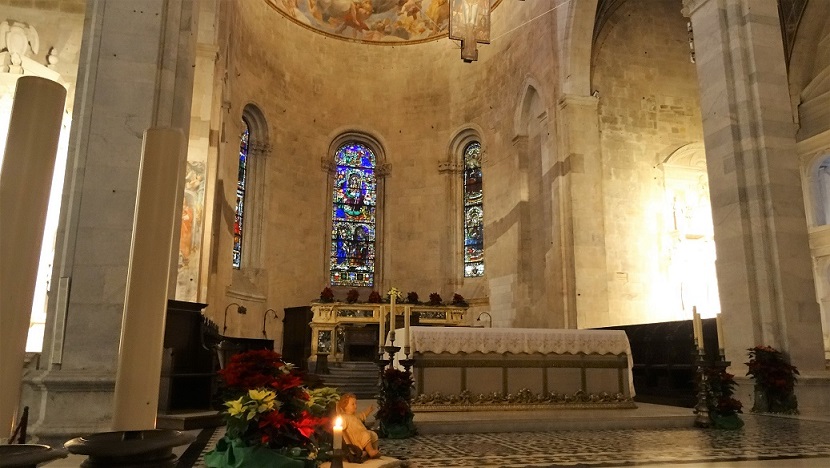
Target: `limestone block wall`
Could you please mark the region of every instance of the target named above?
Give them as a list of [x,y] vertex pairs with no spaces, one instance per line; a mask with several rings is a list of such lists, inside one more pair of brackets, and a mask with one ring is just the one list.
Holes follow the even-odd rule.
[[666,286],[664,218],[671,214],[664,202],[663,177],[658,167],[673,151],[684,145],[702,141],[703,136],[695,67],[690,61],[686,22],[680,12],[681,1],[645,0],[623,3],[607,23],[599,37],[594,55],[592,86],[599,94],[599,112],[604,178],[604,197],[610,316],[606,319],[588,317],[579,326],[592,327],[669,320],[664,310]]
[[[255,103],[267,119],[272,151],[267,158],[262,259],[258,273],[247,277],[264,298],[253,306],[276,308],[308,304],[326,284],[329,241],[330,191],[328,175],[321,167],[321,159],[330,159],[329,144],[344,131],[359,131],[371,135],[382,145],[389,174],[382,179],[377,290],[387,290],[393,285],[405,291],[415,290],[423,297],[438,291],[446,300],[456,291],[480,304],[489,302],[495,326],[512,325],[516,308],[529,302],[520,293],[520,203],[528,198],[514,140],[516,133],[513,118],[530,76],[537,85],[543,111],[553,109],[556,59],[554,25],[553,2],[508,2],[493,14],[492,44],[479,46],[479,62],[463,64],[457,44],[446,39],[423,44],[402,46],[372,46],[324,37],[293,24],[261,2],[246,2],[244,10],[234,8],[227,18],[231,34],[223,99],[230,106],[223,114],[217,176],[224,186],[219,210],[227,214],[233,202],[240,115],[245,104]],[[447,258],[447,244],[458,241],[460,215],[448,194],[460,173],[439,172],[439,164],[452,159],[448,152],[455,133],[471,125],[481,130],[484,155],[486,277],[473,279],[462,277],[461,258]],[[230,217],[224,214],[216,223],[208,299],[219,319],[239,276],[230,269]],[[229,314],[229,334],[256,335],[262,316]],[[545,244],[545,225],[529,237],[542,254],[555,247]],[[537,325],[552,324],[556,311],[541,309]],[[548,172],[555,159],[536,163],[537,171]],[[539,132],[549,134],[553,127],[544,126]],[[526,27],[520,26],[541,15]]]

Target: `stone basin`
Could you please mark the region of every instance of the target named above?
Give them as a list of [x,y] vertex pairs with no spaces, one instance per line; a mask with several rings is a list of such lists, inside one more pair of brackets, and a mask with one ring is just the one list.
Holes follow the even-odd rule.
[[117,431],[92,434],[70,440],[64,444],[65,448],[73,454],[86,455],[90,457],[80,466],[84,468],[130,468],[149,467],[158,468],[175,467],[177,458],[171,450],[175,447],[192,443],[196,437],[175,430],[153,429],[138,431]]
[[0,467],[5,468],[34,468],[41,464],[61,458],[67,457],[67,450],[59,449],[55,449],[47,445],[33,444],[11,444],[9,445],[0,445]]

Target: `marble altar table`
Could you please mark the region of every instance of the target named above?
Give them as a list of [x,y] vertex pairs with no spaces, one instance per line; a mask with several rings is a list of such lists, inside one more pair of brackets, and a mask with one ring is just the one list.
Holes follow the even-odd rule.
[[[576,408],[633,408],[632,361],[628,339],[624,331],[606,330],[410,327],[411,356],[414,360],[415,395],[413,409],[423,411],[452,411],[549,408],[553,407]],[[397,346],[404,345],[404,329],[395,330]]]

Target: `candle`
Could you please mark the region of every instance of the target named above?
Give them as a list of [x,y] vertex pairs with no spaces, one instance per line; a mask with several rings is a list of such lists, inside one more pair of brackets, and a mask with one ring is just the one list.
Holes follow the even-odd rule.
[[389,292],[391,302],[390,317],[390,336],[393,346],[395,339],[396,317],[396,311],[395,306],[397,297],[399,293],[397,289],[393,287]]
[[718,348],[721,355],[724,355],[725,344],[724,341],[722,324],[721,315],[717,313],[716,318],[717,338],[718,344]]
[[405,332],[404,341],[404,347],[409,347],[410,324],[411,306],[406,306],[404,314],[404,334]]
[[380,306],[379,309],[379,353],[382,354],[385,343],[385,306]]
[[694,337],[696,349],[700,349],[703,348],[703,338],[701,317],[697,311],[696,306],[693,306],[693,327]]
[[333,430],[333,449],[338,450],[342,449],[342,438],[343,424],[341,416],[337,416],[334,423]]

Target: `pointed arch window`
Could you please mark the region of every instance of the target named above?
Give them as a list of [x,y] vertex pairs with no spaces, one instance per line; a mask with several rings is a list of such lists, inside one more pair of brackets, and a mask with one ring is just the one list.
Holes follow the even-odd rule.
[[377,197],[376,156],[370,148],[358,142],[349,142],[339,147],[335,153],[330,264],[330,285],[371,287],[374,283],[376,239],[376,207]]
[[243,236],[245,200],[249,149],[250,131],[250,127],[247,121],[243,117],[243,130],[240,139],[240,143],[238,173],[238,180],[236,192],[236,201],[233,240],[233,268],[240,269],[242,261],[242,242]]
[[464,238],[464,277],[480,277],[484,275],[484,247],[483,192],[481,161],[481,144],[475,140],[464,148],[463,190]]

